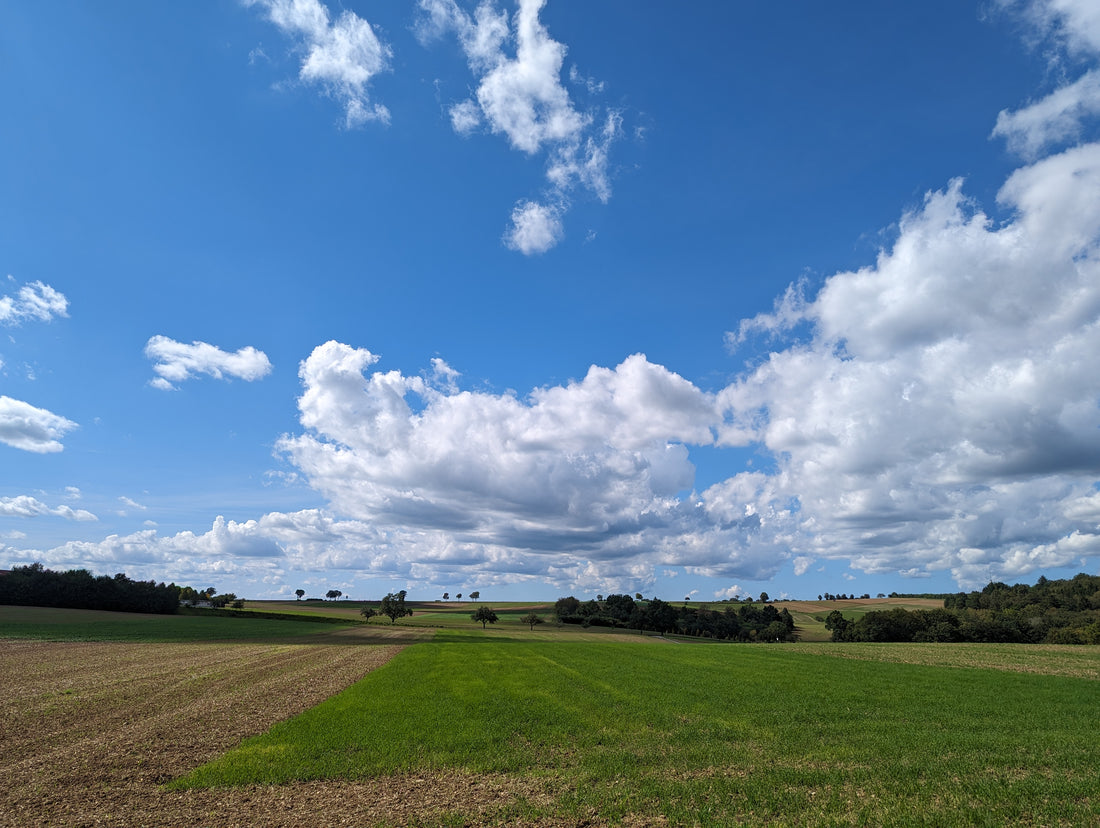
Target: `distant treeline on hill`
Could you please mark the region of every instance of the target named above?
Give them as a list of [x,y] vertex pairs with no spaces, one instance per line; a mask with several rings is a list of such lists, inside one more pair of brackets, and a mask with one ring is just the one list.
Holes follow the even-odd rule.
[[887,611],[872,611],[855,620],[846,619],[837,609],[829,613],[825,623],[834,641],[903,642],[911,641],[1100,644],[1100,576],[1090,576],[1082,573],[1071,579],[1051,581],[1042,576],[1035,585],[991,583],[982,590],[946,596],[943,609],[907,611],[899,608]]
[[87,570],[81,569],[59,572],[44,569],[39,562],[28,566],[17,567],[0,576],[0,604],[167,614],[177,612],[180,600],[180,588],[172,584],[135,581],[120,573],[114,576],[95,576]]
[[628,595],[609,595],[601,600],[581,601],[573,596],[557,599],[554,612],[561,623],[623,628],[719,639],[745,641],[795,641],[794,620],[786,608],[780,611],[770,604],[762,607],[742,603],[736,608],[727,605],[723,611],[711,610],[705,605],[697,607],[674,606],[656,598],[646,601],[636,601]]

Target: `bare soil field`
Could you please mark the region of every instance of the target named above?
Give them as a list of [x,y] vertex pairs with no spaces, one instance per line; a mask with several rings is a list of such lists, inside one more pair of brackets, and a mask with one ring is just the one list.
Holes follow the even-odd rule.
[[299,643],[207,643],[179,644],[0,641],[0,826],[226,826],[367,825],[389,818],[398,824],[432,813],[455,810],[474,813],[498,807],[516,793],[514,781],[457,774],[430,778],[401,778],[352,783],[314,782],[288,786],[168,792],[160,785],[211,759],[249,737],[332,696],[396,655],[404,646],[427,635],[414,629],[377,630],[360,628],[310,636]]

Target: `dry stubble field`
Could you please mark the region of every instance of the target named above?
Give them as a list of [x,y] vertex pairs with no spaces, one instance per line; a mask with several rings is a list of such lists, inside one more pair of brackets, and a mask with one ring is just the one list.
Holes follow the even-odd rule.
[[339,630],[292,643],[73,643],[0,640],[0,661],[6,674],[0,692],[0,826],[111,826],[240,825],[299,826],[305,824],[362,825],[388,818],[401,823],[420,814],[456,809],[472,812],[500,805],[508,794],[505,781],[482,777],[408,778],[360,783],[308,783],[279,787],[169,792],[159,786],[224,752],[246,738],[337,693],[429,633],[404,628]]

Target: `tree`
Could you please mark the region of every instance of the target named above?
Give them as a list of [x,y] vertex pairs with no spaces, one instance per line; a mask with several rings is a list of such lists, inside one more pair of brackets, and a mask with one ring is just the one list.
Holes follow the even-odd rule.
[[640,601],[644,600],[643,596],[640,592],[636,592],[634,597],[636,601]]
[[462,594],[460,593],[456,593],[456,600],[458,600],[460,601],[462,597]]
[[833,641],[844,641],[853,623],[844,617],[839,610],[833,610],[827,616],[825,625],[827,630],[833,632],[831,637]]
[[761,592],[759,600],[762,603],[767,603],[771,600],[767,592]]
[[532,611],[519,620],[523,623],[528,623],[532,632],[535,625],[544,623],[544,620],[540,616],[533,612]]
[[581,604],[579,600],[572,596],[559,598],[555,604],[555,612],[560,622],[573,616],[577,615]]
[[374,608],[372,607],[364,607],[360,610],[360,614],[369,622],[371,618],[372,618],[380,613]]
[[444,601],[450,600],[449,599],[449,592],[444,592],[442,597]]
[[484,630],[487,623],[496,623],[498,619],[497,615],[490,607],[482,605],[475,612],[471,614],[471,620],[482,622]]
[[339,598],[343,594],[341,590],[335,589],[331,589],[326,593],[326,597],[332,600]]
[[480,591],[474,591],[469,593],[468,598],[473,601],[479,600],[480,595]]
[[306,594],[304,589],[298,588],[300,589],[295,590],[295,594],[297,598],[297,600],[301,600]]
[[208,598],[211,604],[214,608],[223,608],[227,605],[237,600],[237,596],[233,593],[224,593],[226,594],[212,595]]
[[404,589],[396,593],[389,593],[383,597],[380,607],[381,614],[388,616],[391,620],[391,624],[396,622],[396,618],[413,615],[412,610],[405,606],[405,598],[407,594]]

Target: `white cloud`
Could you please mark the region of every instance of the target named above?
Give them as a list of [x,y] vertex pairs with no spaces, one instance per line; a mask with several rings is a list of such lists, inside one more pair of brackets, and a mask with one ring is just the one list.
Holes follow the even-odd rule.
[[804,556],[798,556],[793,561],[793,571],[796,576],[800,576],[806,573],[814,563],[814,559],[812,557]]
[[1052,61],[1060,61],[1062,49],[1079,54],[1100,54],[1100,9],[1093,0],[997,0],[1002,7],[1019,10],[1038,36],[1052,36],[1061,48],[1051,52]]
[[530,201],[517,203],[512,214],[512,223],[505,235],[504,240],[507,247],[529,255],[543,253],[555,246],[564,234],[560,216],[561,211],[557,208]]
[[15,497],[0,497],[0,516],[29,518],[44,515],[50,515],[62,517],[74,521],[95,521],[99,519],[90,512],[80,509],[75,510],[65,504],[52,508],[36,498],[26,495],[20,495]]
[[[21,286],[13,295],[0,295],[0,324],[17,325],[24,321],[50,321],[56,316],[67,317],[68,301],[64,295],[50,286],[38,281]],[[9,276],[9,282],[14,280]]]
[[481,112],[477,104],[472,101],[467,100],[454,105],[450,109],[450,113],[453,129],[460,134],[465,135],[472,133],[482,124]]
[[374,119],[387,124],[391,118],[385,106],[371,103],[367,91],[371,78],[388,69],[393,50],[380,40],[369,23],[351,11],[344,11],[333,22],[327,7],[318,0],[243,0],[246,6],[258,5],[266,11],[268,19],[290,37],[297,39],[304,54],[299,73],[301,81],[317,84],[344,106],[347,127],[355,127]]
[[118,499],[122,504],[129,508],[141,511],[147,510],[146,506],[137,502],[126,496],[120,496]]
[[780,470],[769,478],[777,499],[795,499],[800,522],[791,547],[802,557],[845,558],[864,572],[952,571],[960,583],[974,585],[1002,572],[1017,575],[1068,558],[1065,538],[1095,533],[1083,506],[1100,474],[1100,376],[1093,367],[1100,344],[1100,144],[1085,144],[1020,169],[1007,180],[998,197],[1014,218],[998,226],[963,196],[961,181],[928,196],[923,206],[902,219],[898,241],[871,267],[830,277],[814,299],[787,299],[776,312],[743,324],[733,343],[755,328],[778,334],[802,324],[812,329],[808,339],[790,343],[719,395],[728,412],[720,439],[733,444],[761,443],[775,456]]
[[0,442],[16,448],[36,453],[51,453],[63,451],[63,446],[59,439],[67,432],[77,427],[76,423],[45,409],[35,407],[25,402],[0,395]]
[[993,135],[1006,138],[1010,150],[1032,159],[1050,145],[1080,138],[1085,120],[1100,113],[1100,70],[1093,70],[1069,85],[1060,88],[1043,99],[1020,110],[1012,112],[1005,110],[999,114]]
[[363,373],[379,359],[370,352],[331,341],[317,348],[300,369],[304,390],[299,403],[304,434],[285,436],[278,445],[312,487],[324,494],[335,513],[385,534],[388,565],[434,570],[457,566],[495,577],[540,577],[570,585],[582,581],[605,589],[623,589],[623,583],[651,583],[656,564],[696,566],[757,576],[774,570],[782,560],[771,545],[746,539],[776,531],[781,510],[768,506],[766,494],[755,491],[759,508],[750,513],[709,512],[681,495],[693,487],[694,468],[689,459],[689,445],[712,445],[718,421],[714,398],[681,377],[635,354],[613,369],[593,366],[581,381],[532,391],[526,398],[435,387],[395,371]]
[[[453,128],[463,136],[486,124],[491,132],[505,136],[513,148],[530,155],[546,153],[550,200],[564,206],[569,192],[577,186],[589,189],[604,203],[610,198],[609,149],[621,132],[621,115],[612,111],[599,118],[577,109],[561,79],[566,46],[552,39],[538,18],[546,0],[519,0],[517,13],[511,18],[488,0],[479,4],[472,17],[453,0],[419,0],[423,17],[417,30],[425,43],[452,30],[457,36],[478,83],[474,97],[454,104],[449,110]],[[545,252],[562,238],[561,209],[552,211],[534,201],[525,201],[513,211],[512,224],[504,239],[508,247],[528,255]],[[592,94],[602,93],[603,85],[587,78],[581,85]],[[581,78],[575,66],[568,75],[576,82]]]
[[145,355],[154,361],[153,370],[158,375],[150,384],[163,390],[173,390],[175,384],[197,375],[204,374],[220,379],[234,376],[249,382],[259,379],[270,373],[272,367],[265,353],[252,347],[246,347],[234,352],[226,352],[215,346],[197,341],[189,345],[158,335],[150,338],[145,348]]

